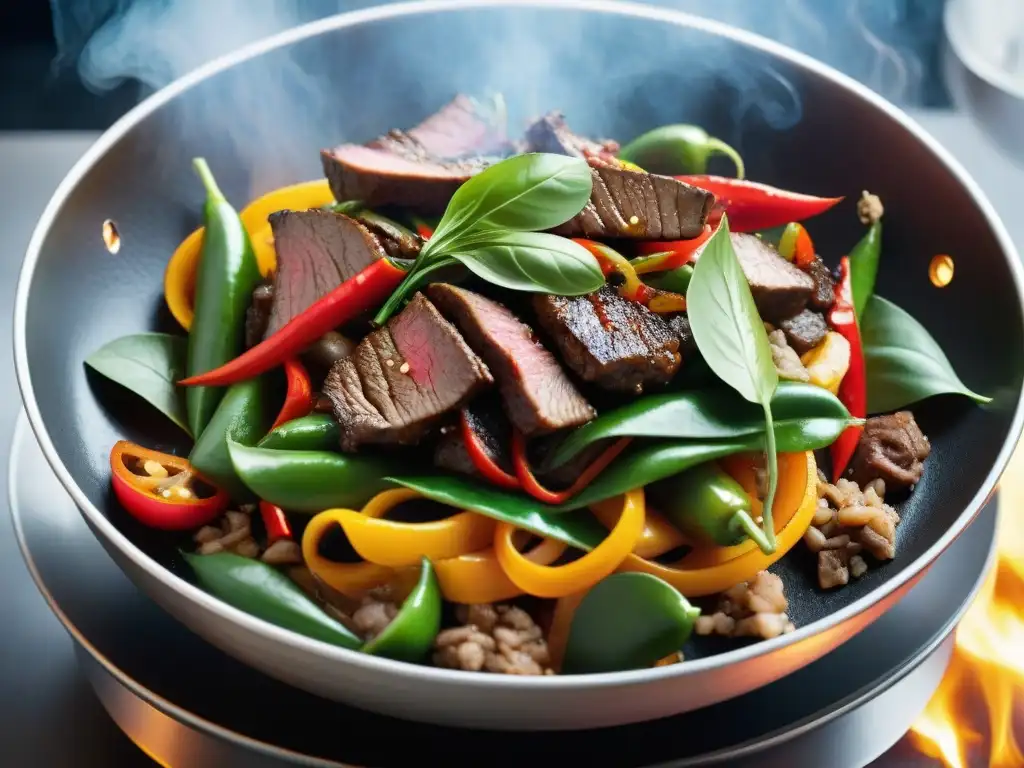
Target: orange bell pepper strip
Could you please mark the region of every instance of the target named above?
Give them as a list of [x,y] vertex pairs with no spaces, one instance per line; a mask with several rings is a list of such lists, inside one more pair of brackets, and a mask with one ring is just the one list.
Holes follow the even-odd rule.
[[[461,604],[476,604],[500,602],[522,595],[523,591],[509,579],[498,560],[493,547],[482,551],[435,562],[434,569],[443,597],[448,601]],[[543,539],[540,543],[524,554],[524,558],[538,565],[549,565],[557,560],[567,549],[567,544],[551,539]]]
[[[685,558],[673,566],[665,566],[630,553],[617,569],[621,572],[632,571],[647,573],[661,578],[687,597],[698,597],[720,593],[739,583],[751,580],[758,572],[766,569],[782,557],[800,540],[811,523],[817,507],[817,468],[812,451],[800,455],[804,460],[789,462],[784,473],[780,461],[779,494],[799,496],[799,501],[785,526],[777,533],[777,550],[768,556],[755,547],[744,553],[718,563],[706,566],[693,560],[687,563]],[[782,505],[777,502],[776,509],[782,511]]]
[[422,496],[411,489],[400,488],[382,492],[369,501],[360,512],[347,509],[330,509],[320,513],[309,521],[304,538],[311,537],[318,540],[331,525],[336,524],[342,528],[354,550],[369,563],[390,568],[415,567],[425,556],[434,562],[484,549],[493,540],[496,523],[492,519],[473,512],[462,512],[441,520],[419,523],[397,522],[383,519],[386,514],[399,504]]
[[622,511],[618,521],[609,535],[595,548],[578,559],[566,564],[554,567],[537,564],[524,557],[514,545],[513,536],[517,529],[511,524],[499,522],[495,530],[494,549],[498,560],[509,579],[527,594],[545,598],[556,598],[565,596],[592,586],[613,572],[630,554],[644,530],[645,518],[644,494],[642,489],[636,489],[625,494],[622,498]]
[[[305,210],[333,203],[334,199],[326,180],[315,180],[276,189],[256,199],[240,212],[240,218],[250,236],[261,274],[268,275],[276,268],[276,253],[273,243],[272,232],[267,220],[270,214],[284,209]],[[165,300],[172,315],[186,331],[190,329],[194,315],[193,307],[196,271],[201,254],[204,228],[199,228],[191,233],[176,249],[165,270],[164,285]]]
[[[656,558],[688,543],[686,537],[662,515],[648,507],[645,511],[645,526],[632,551],[637,555],[644,558]],[[618,499],[613,498],[598,502],[590,507],[591,511],[604,526],[612,530],[620,518],[622,507]]]

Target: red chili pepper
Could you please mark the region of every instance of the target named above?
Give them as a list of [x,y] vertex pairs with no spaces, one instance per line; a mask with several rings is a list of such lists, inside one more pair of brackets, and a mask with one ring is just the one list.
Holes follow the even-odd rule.
[[523,490],[541,502],[554,505],[564,503],[588,486],[630,443],[632,438],[620,438],[594,460],[579,476],[568,489],[561,491],[552,491],[543,487],[533,474],[530,468],[526,448],[526,440],[519,431],[514,430],[512,442],[512,458],[516,475]]
[[641,282],[632,264],[626,258],[610,247],[602,243],[582,238],[573,238],[574,242],[586,248],[596,259],[605,277],[616,271],[621,276],[623,281],[618,290],[621,296],[645,304],[654,293]]
[[[867,407],[866,370],[861,339],[852,297],[852,290],[848,256],[840,260],[840,278],[836,292],[835,302],[829,314],[829,324],[849,342],[851,350],[850,365],[839,386],[838,397],[854,418],[865,419]],[[833,469],[833,482],[837,481],[845,470],[856,449],[863,426],[849,426],[830,447]]]
[[495,486],[511,489],[518,489],[520,485],[516,477],[505,472],[487,453],[467,419],[467,411],[463,409],[460,416],[461,432],[470,459],[476,469],[483,478]]
[[429,240],[433,233],[433,229],[425,224],[421,223],[417,223],[416,228],[418,235],[425,240]]
[[816,255],[813,243],[807,231],[800,223],[792,222],[786,226],[779,243],[779,252],[783,257],[792,262],[797,266],[805,270],[815,259]]
[[[686,240],[664,241],[649,241],[639,243],[636,248],[637,254],[647,258],[638,258],[631,261],[638,274],[656,271],[666,271],[678,268],[694,261],[696,253],[713,234],[713,228],[709,225],[705,225],[703,232],[695,238]],[[659,258],[655,259],[656,254]]]
[[[110,452],[113,490],[118,501],[132,516],[149,527],[172,531],[190,530],[212,522],[228,507],[229,493],[215,487],[211,482],[194,470],[186,459],[144,448],[127,441],[117,441]],[[207,489],[212,490],[212,495],[200,496],[197,480]],[[151,463],[152,472],[143,468]]]
[[704,175],[687,175],[675,177],[679,180],[713,193],[717,199],[709,221],[714,223],[720,220],[722,212],[728,213],[730,231],[749,232],[781,226],[791,222],[803,220],[822,213],[842,201],[844,197],[824,198],[801,194],[772,187],[764,184],[732,178]]
[[284,403],[271,429],[272,430],[289,421],[307,415],[313,411],[316,401],[313,395],[311,381],[308,373],[298,358],[290,358],[284,362],[284,366],[287,382],[287,389]]
[[226,386],[261,374],[297,355],[322,336],[367,311],[376,308],[389,297],[405,276],[405,272],[386,259],[379,259],[322,297],[268,338],[217,369],[182,380],[178,383],[185,386]]
[[259,505],[260,514],[266,530],[268,546],[277,541],[283,539],[291,540],[293,536],[290,524],[284,512],[281,508],[266,501],[260,500]]

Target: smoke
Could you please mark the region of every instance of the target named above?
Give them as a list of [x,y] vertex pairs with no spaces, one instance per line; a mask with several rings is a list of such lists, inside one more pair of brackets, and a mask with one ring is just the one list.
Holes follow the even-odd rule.
[[[249,62],[245,82],[229,77],[203,108],[179,116],[176,132],[218,134],[236,158],[251,168],[253,189],[290,181],[283,169],[307,167],[323,136],[323,124],[381,128],[373,113],[389,114],[386,101],[400,93],[408,110],[425,114],[438,106],[436,81],[428,88],[414,88],[418,73],[438,71],[438,56],[452,61],[448,94],[474,86],[502,90],[510,85],[517,96],[510,113],[514,121],[560,106],[581,130],[614,132],[622,123],[622,104],[603,105],[599,94],[583,94],[575,100],[570,84],[574,74],[608,66],[604,57],[590,55],[602,47],[591,25],[539,28],[535,16],[509,14],[497,38],[474,42],[474,28],[449,29],[450,39],[420,39],[415,28],[406,28],[385,42],[409,75],[404,85],[379,84],[370,72],[353,73],[365,81],[359,116],[340,112],[326,85],[295,57]],[[128,81],[139,83],[141,98],[208,61],[253,41],[319,17],[382,3],[358,0],[52,0],[60,66],[75,66],[85,86],[101,93]],[[938,0],[664,0],[649,3],[707,16],[769,37],[832,64],[897,103],[912,104],[925,100],[927,60],[935,41],[942,5]],[[795,89],[779,72],[738,61],[723,62],[711,41],[688,57],[684,66],[705,70],[716,94],[727,93],[727,111],[735,126],[755,118],[781,131],[799,121],[802,107]],[[649,78],[660,44],[667,45],[675,31],[666,27],[663,40],[639,40],[634,55],[624,56],[604,76],[610,91],[622,93]],[[465,72],[459,65],[459,45],[485,45],[486,71]],[[281,111],[302,113],[299,132],[279,137]],[[676,121],[680,115],[659,104],[657,116]],[[644,95],[642,107],[651,110],[653,98]],[[336,135],[332,141],[370,138]],[[614,27],[604,24],[602,34],[613,33]]]

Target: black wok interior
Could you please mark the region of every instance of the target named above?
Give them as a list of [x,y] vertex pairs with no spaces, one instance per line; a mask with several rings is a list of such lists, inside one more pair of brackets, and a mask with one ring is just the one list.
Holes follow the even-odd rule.
[[[420,14],[331,31],[275,50],[202,80],[130,127],[72,189],[45,239],[32,281],[27,320],[27,348],[32,387],[60,459],[88,498],[153,558],[170,566],[181,539],[140,529],[118,508],[109,491],[108,452],[122,437],[159,449],[187,452],[188,444],[173,425],[119,388],[85,371],[82,360],[94,349],[119,335],[145,330],[179,331],[162,300],[162,278],[167,259],[178,243],[200,222],[203,194],[189,160],[205,155],[226,194],[240,208],[256,195],[281,184],[320,177],[318,150],[348,140],[364,141],[391,128],[411,126],[458,92],[504,92],[514,127],[543,110],[561,108],[577,131],[625,140],[662,122],[696,122],[742,149],[751,178],[810,193],[847,195],[847,202],[808,225],[821,254],[831,266],[861,235],[853,204],[863,188],[880,195],[886,204],[885,245],[877,291],[910,311],[932,332],[968,385],[997,399],[985,409],[948,397],[914,409],[935,447],[922,483],[902,510],[897,559],[841,590],[825,594],[817,590],[812,558],[799,547],[780,564],[796,625],[803,626],[852,603],[906,567],[948,529],[963,523],[964,509],[982,485],[1009,434],[1024,374],[1021,302],[1005,254],[971,195],[912,133],[828,78],[760,50],[698,30],[623,15],[564,10],[516,8]],[[927,278],[929,259],[940,252],[954,256],[956,277],[947,288],[935,289]],[[119,254],[107,253],[100,235],[103,220],[114,219],[123,239]],[[274,87],[305,89],[295,108],[279,109]],[[544,51],[546,78],[534,62],[524,74],[514,64]],[[521,53],[499,44],[510,36],[531,40],[532,50]],[[799,121],[789,127],[796,93],[802,108]]]

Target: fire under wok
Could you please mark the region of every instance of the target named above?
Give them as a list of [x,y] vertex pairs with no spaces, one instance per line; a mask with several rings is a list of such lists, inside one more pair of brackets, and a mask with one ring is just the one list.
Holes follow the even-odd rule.
[[828,68],[761,38],[674,12],[569,0],[555,3],[421,2],[343,15],[285,32],[216,61],[152,96],[106,132],[57,189],[33,236],[16,296],[15,359],[25,407],[46,456],[99,540],[140,589],[203,638],[266,674],[332,699],[408,719],[509,729],[587,728],[645,720],[700,708],[761,687],[829,652],[893,606],[972,519],[993,491],[1019,433],[1024,340],[1019,258],[987,200],[954,160],[900,111]]

